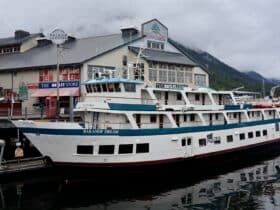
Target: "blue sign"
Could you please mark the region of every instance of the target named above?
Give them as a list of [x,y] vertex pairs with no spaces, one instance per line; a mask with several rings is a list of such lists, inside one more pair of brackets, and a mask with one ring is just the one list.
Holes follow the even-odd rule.
[[[67,88],[78,87],[80,86],[80,82],[78,81],[60,81],[59,84],[59,88]],[[57,83],[55,82],[40,82],[39,85],[39,89],[57,88]]]

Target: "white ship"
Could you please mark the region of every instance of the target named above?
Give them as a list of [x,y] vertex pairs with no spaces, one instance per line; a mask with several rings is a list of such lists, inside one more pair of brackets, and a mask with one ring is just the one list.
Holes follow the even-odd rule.
[[14,121],[14,123],[43,155],[50,158],[57,165],[80,165],[101,167],[159,164],[180,161],[195,160],[221,156],[241,151],[248,152],[253,148],[258,148],[269,145],[280,143],[279,116],[280,109],[272,105],[266,106],[259,104],[239,104],[232,91],[217,91],[207,88],[193,88],[177,85],[151,87],[139,80],[130,80],[117,77],[115,78],[101,78],[84,82],[87,93],[83,101],[77,104],[75,111],[81,113],[84,123],[52,122]]

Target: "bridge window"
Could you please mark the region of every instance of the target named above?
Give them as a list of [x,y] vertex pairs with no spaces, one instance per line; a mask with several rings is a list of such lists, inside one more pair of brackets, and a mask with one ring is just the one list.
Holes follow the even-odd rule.
[[132,83],[124,83],[124,88],[126,92],[136,92],[136,85]]

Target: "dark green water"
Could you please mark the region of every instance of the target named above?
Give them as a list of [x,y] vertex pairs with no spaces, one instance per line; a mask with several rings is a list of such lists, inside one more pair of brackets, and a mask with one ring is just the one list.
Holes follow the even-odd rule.
[[97,181],[93,175],[91,178],[79,178],[67,179],[60,176],[54,175],[46,177],[27,179],[23,181],[15,181],[8,183],[2,183],[0,186],[0,209],[56,210],[77,209],[85,210],[96,209],[100,210],[129,209],[217,209],[280,209],[280,157],[278,156],[270,160],[262,161],[237,170],[230,170],[222,175],[221,173],[210,177],[205,176],[195,181],[187,176],[186,174],[182,175],[179,171],[174,172],[174,177],[149,180],[149,176],[132,180],[126,181],[126,179],[120,180],[112,175],[112,179],[110,183],[105,180],[98,178]]

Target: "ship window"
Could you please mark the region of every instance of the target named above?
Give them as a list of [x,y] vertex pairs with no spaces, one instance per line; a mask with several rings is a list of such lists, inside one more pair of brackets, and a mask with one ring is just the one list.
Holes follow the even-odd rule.
[[119,149],[118,153],[121,154],[128,154],[133,152],[133,144],[121,144],[120,146],[119,144]]
[[256,131],[256,137],[260,137],[261,135],[260,131]]
[[186,139],[184,137],[181,141],[181,146],[184,146],[182,147],[186,146]]
[[157,116],[155,115],[151,115],[150,118],[150,123],[156,123],[157,121]]
[[125,91],[128,92],[136,92],[136,85],[131,83],[125,83],[124,86]]
[[93,154],[93,146],[91,145],[77,145],[77,149],[76,153],[79,154]]
[[253,138],[253,132],[249,132],[248,134],[248,138]]
[[267,130],[263,130],[263,136],[267,136]]
[[96,84],[96,88],[97,92],[101,92],[101,85],[100,84]]
[[102,84],[102,88],[103,92],[107,92],[107,88],[106,84]]
[[136,153],[148,153],[149,151],[149,144],[147,143],[143,143],[141,144],[137,144],[136,147]]
[[111,83],[109,83],[108,86],[108,91],[110,92],[114,92],[114,85]]
[[202,146],[206,146],[206,139],[204,137],[203,139],[199,139],[199,146],[202,147]]
[[195,114],[191,114],[190,117],[190,121],[195,121]]
[[215,115],[215,119],[218,120],[219,118],[219,114],[217,112]]
[[245,135],[246,134],[242,133],[240,135],[239,133],[240,140],[244,140],[245,139]]
[[114,86],[116,92],[121,92],[120,85],[119,83],[115,83]]
[[114,145],[100,145],[99,148],[99,154],[114,154]]
[[233,116],[235,118],[237,118],[237,113],[234,113]]
[[191,138],[187,138],[187,144],[188,146],[191,145],[192,139]]
[[184,115],[184,122],[188,121],[187,120],[187,115]]
[[200,95],[199,94],[195,94],[195,100],[198,101],[200,100]]
[[233,136],[232,135],[228,135],[227,137],[227,141],[228,143],[233,142]]
[[181,93],[177,93],[177,100],[180,101],[182,100],[182,94]]

